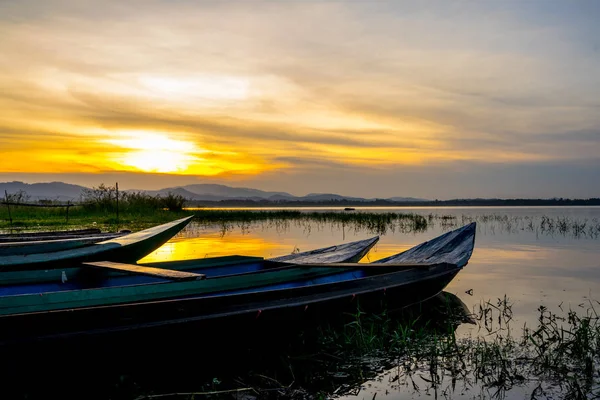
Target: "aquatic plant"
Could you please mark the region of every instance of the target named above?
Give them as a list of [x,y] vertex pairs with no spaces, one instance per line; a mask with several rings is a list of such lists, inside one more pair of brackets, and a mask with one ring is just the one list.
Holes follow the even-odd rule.
[[224,232],[237,228],[249,228],[250,224],[258,224],[263,228],[274,228],[279,230],[287,228],[291,222],[301,225],[309,232],[314,226],[319,227],[329,226],[336,229],[347,230],[353,230],[357,232],[365,232],[382,235],[388,232],[422,232],[428,228],[428,222],[426,218],[418,214],[410,213],[368,213],[364,212],[354,213],[330,212],[306,212],[290,210],[267,211],[249,210],[200,210],[195,212],[195,221],[202,225],[217,225]]

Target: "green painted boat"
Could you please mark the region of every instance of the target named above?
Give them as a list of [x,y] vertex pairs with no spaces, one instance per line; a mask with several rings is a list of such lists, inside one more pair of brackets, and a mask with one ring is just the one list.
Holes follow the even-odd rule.
[[[268,260],[258,257],[231,256],[203,259],[167,262],[160,262],[126,266],[119,269],[108,263],[112,268],[104,268],[87,264],[75,268],[56,270],[0,273],[0,315],[21,312],[45,311],[76,307],[82,307],[159,299],[255,286],[267,285],[289,280],[320,276],[340,270],[319,268],[296,269],[287,267],[291,265],[304,264],[318,260],[323,263],[359,262],[379,240],[377,236],[372,238],[279,257]],[[182,277],[195,278],[195,280],[174,281],[169,275],[170,271],[187,273]],[[201,281],[205,276],[220,277],[229,277],[207,284]],[[149,269],[152,273],[141,276]],[[273,261],[283,259],[287,262]],[[176,279],[183,279],[178,274]],[[99,264],[108,265],[104,262]]]
[[193,216],[184,218],[120,237],[101,241],[84,247],[44,253],[10,255],[0,257],[0,272],[21,271],[37,269],[47,269],[66,268],[78,265],[82,262],[99,261],[135,262],[161,246],[186,226],[192,220]]
[[[371,238],[303,252],[289,254],[268,259],[270,261],[282,262],[305,263],[359,262],[379,239],[379,235]],[[89,268],[83,268],[79,266],[68,266],[64,268],[42,269],[0,272],[0,287],[14,285],[38,283],[65,283],[78,279],[81,275],[85,275]],[[179,271],[187,271],[201,268],[205,266],[218,266],[238,263],[244,261],[258,261],[264,259],[260,257],[246,257],[238,255],[220,257],[184,260],[156,262],[139,264],[147,267],[167,269]],[[107,272],[109,277],[122,275],[123,272],[115,271]]]
[[85,263],[85,271],[94,272],[67,284],[76,286],[55,288],[48,284],[14,285],[0,288],[0,342],[4,344],[33,340],[95,335],[151,328],[208,323],[212,321],[227,321],[234,324],[254,321],[259,318],[306,318],[309,314],[341,310],[360,298],[362,304],[380,304],[382,299],[403,306],[428,299],[440,293],[468,262],[473,251],[475,240],[475,222],[459,229],[449,232],[394,256],[372,263],[344,263],[294,264],[289,262],[241,260],[237,263],[217,266],[209,265],[183,272],[145,266],[102,262]]

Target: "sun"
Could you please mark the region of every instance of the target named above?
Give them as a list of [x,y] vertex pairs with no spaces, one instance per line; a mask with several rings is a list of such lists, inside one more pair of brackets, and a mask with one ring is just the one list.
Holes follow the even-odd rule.
[[119,147],[123,150],[116,157],[115,161],[121,165],[138,171],[160,173],[182,173],[189,169],[191,165],[198,161],[198,156],[202,151],[193,142],[189,141],[170,138],[167,134],[133,131],[119,133],[119,138],[111,139],[105,141],[111,144]]

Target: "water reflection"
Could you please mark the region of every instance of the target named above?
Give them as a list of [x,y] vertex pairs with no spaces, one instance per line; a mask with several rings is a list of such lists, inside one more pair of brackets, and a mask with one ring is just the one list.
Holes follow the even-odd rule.
[[[479,221],[474,253],[468,265],[449,285],[448,290],[460,295],[473,289],[473,295],[466,298],[469,308],[475,307],[480,301],[508,296],[515,301],[515,310],[522,323],[535,320],[534,311],[540,303],[554,308],[560,303],[576,306],[587,296],[600,290],[600,245],[597,238],[589,235],[573,235],[560,227],[560,221],[585,221],[588,230],[600,219],[600,207],[560,208],[540,208],[494,208],[416,209],[408,211],[419,213],[427,222],[424,229],[420,223],[418,229],[410,230],[414,219],[402,217],[408,210],[367,210],[384,213],[394,212],[397,217],[379,220],[390,224],[378,243],[361,262],[371,262],[400,252],[473,220]],[[351,221],[337,222],[330,211],[319,211],[321,218],[311,217],[318,211],[285,212],[280,220],[264,212],[255,210],[259,220],[253,221],[245,214],[233,214],[244,217],[243,221],[218,221],[208,218],[200,218],[160,249],[146,257],[143,261],[157,261],[171,259],[184,259],[236,254],[258,256],[268,258],[372,237],[374,233],[365,222],[360,216],[358,226],[353,226]],[[551,224],[554,231],[548,231]]]
[[[285,384],[294,381],[314,397],[320,393],[354,399],[434,396],[452,398],[544,398],[544,394],[562,397],[573,388],[558,380],[547,379],[545,386],[536,387],[539,376],[533,381],[523,378],[531,371],[513,363],[502,364],[517,354],[500,353],[505,358],[494,358],[486,352],[494,347],[484,347],[494,343],[491,337],[504,327],[489,312],[489,303],[501,309],[496,299],[509,299],[514,337],[519,337],[523,326],[536,327],[539,323],[539,307],[557,313],[567,310],[584,311],[587,303],[600,290],[600,207],[582,207],[578,208],[509,208],[417,209],[409,210],[422,216],[427,224],[411,230],[406,224],[399,228],[393,218],[382,224],[367,225],[324,219],[301,218],[284,220],[278,223],[263,221],[198,222],[174,241],[174,245],[188,241],[195,244],[197,254],[208,250],[216,254],[247,254],[268,257],[290,253],[296,248],[307,250],[365,238],[375,234],[381,234],[381,240],[362,262],[370,262],[402,251],[472,221],[478,222],[475,250],[469,263],[445,289],[461,298],[469,312],[477,317],[477,325],[462,323],[455,327],[454,336],[462,345],[463,354],[471,356],[471,363],[457,375],[464,359],[453,357],[445,359],[396,358],[374,353],[354,355],[347,353],[316,358],[315,363],[324,367],[315,371],[314,365],[307,360],[301,366],[302,371],[312,371],[303,378],[286,376]],[[473,363],[483,354],[487,354],[504,369],[492,365]],[[386,209],[378,210],[369,209],[364,211],[386,213],[399,211]],[[196,241],[201,236],[211,237],[212,242]],[[337,362],[335,356],[349,361],[343,365]],[[324,211],[304,210],[305,214]],[[344,336],[338,336],[336,340],[344,340]],[[177,256],[188,257],[181,252]],[[548,389],[554,385],[560,389]]]
[[[461,323],[473,324],[469,310],[459,298],[449,293],[443,293],[433,299],[393,315],[363,316],[357,311],[349,314],[324,316],[318,320],[280,324],[273,321],[244,326],[230,326],[226,329],[210,330],[178,330],[156,336],[134,336],[99,342],[84,347],[59,345],[46,348],[32,348],[11,359],[10,367],[3,374],[3,395],[9,398],[15,393],[22,398],[46,398],[60,391],[60,398],[98,398],[131,399],[155,395],[162,397],[170,393],[200,393],[226,391],[220,398],[231,398],[231,393],[244,394],[246,399],[274,397],[285,398],[315,398],[324,395],[350,393],[394,363],[390,333],[401,331],[397,327],[407,327],[403,337],[409,340],[435,335],[448,338]],[[44,373],[36,373],[36,385],[27,385],[28,380],[36,369],[31,360],[57,359],[57,368],[44,368]],[[69,385],[55,385],[67,376]],[[87,361],[83,364],[72,360],[81,360],[82,350]],[[110,366],[95,361],[110,360]],[[175,395],[166,398],[182,398]]]
[[225,236],[213,231],[197,237],[185,238],[187,237],[179,237],[170,241],[154,252],[144,258],[139,262],[148,262],[202,258],[224,256],[229,255],[262,256],[273,254],[282,254],[290,253],[294,250],[289,248],[286,245],[255,234],[250,234],[232,233]]

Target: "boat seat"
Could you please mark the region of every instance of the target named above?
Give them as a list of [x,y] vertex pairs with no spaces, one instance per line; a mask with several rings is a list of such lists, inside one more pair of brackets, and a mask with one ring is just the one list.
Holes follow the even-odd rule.
[[115,270],[137,274],[159,277],[178,281],[199,280],[206,279],[205,274],[200,274],[182,271],[171,270],[162,268],[156,268],[139,265],[120,263],[105,261],[98,262],[87,262],[82,264],[82,266],[95,268]]

